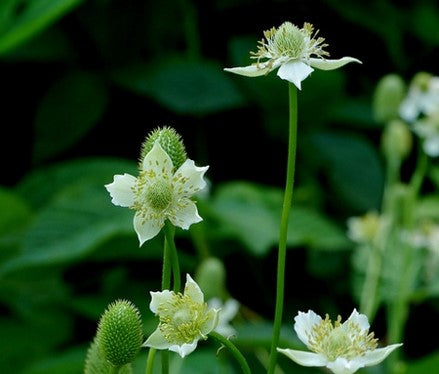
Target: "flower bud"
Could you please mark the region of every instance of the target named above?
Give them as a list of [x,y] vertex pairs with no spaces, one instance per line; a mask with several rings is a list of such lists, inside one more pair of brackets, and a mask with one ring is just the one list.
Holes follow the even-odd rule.
[[208,300],[214,297],[223,297],[225,290],[225,280],[226,274],[224,265],[218,258],[210,257],[201,262],[196,272],[195,277],[196,281],[200,287],[205,296],[205,299]]
[[402,121],[398,120],[394,120],[388,123],[383,133],[381,142],[384,153],[388,159],[395,158],[402,160],[408,156],[412,148],[412,135],[410,130],[407,124]]
[[168,154],[172,161],[175,171],[186,161],[187,157],[185,147],[180,135],[171,127],[162,127],[154,130],[148,135],[145,141],[142,146],[140,162],[142,162],[145,157],[153,147],[156,141],[158,141],[164,151]]
[[120,367],[133,361],[140,350],[143,336],[142,331],[142,324],[139,311],[131,302],[123,300],[119,300],[109,305],[98,324],[97,339],[100,351],[106,360],[116,367]]
[[[111,364],[105,359],[100,350],[98,344],[96,337],[88,349],[84,369],[84,374],[107,374],[111,372]],[[127,364],[119,369],[119,374],[132,374],[132,369],[131,364]]]
[[406,86],[401,77],[395,74],[390,74],[383,77],[378,83],[373,96],[373,114],[376,121],[381,123],[385,123],[398,117],[399,107],[406,93]]

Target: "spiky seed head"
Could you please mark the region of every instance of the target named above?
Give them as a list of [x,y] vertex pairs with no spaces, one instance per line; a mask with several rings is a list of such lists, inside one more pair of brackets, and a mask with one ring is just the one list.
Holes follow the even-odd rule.
[[141,347],[143,337],[142,328],[142,324],[140,314],[137,308],[131,302],[124,300],[118,300],[109,305],[107,309],[102,316],[98,325],[97,340],[101,354],[103,355],[108,362],[117,367],[121,367],[133,361],[137,355]]
[[153,147],[156,141],[159,141],[159,143],[165,152],[168,154],[172,161],[175,171],[187,160],[187,156],[184,144],[180,135],[173,128],[165,126],[153,130],[147,137],[142,146],[140,160],[141,163],[145,157]]

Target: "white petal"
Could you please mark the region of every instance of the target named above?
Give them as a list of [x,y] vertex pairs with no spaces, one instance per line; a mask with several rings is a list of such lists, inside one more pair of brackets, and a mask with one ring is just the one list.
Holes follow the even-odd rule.
[[197,348],[198,338],[191,343],[189,344],[185,343],[182,345],[171,345],[169,348],[170,351],[173,351],[177,353],[183,358],[195,350],[196,346]]
[[157,349],[170,349],[171,344],[166,340],[159,328],[157,328],[148,338],[143,344],[142,346],[145,347],[149,347]]
[[292,83],[300,90],[301,88],[301,83],[314,69],[308,65],[301,61],[294,60],[294,61],[287,62],[281,65],[277,73],[280,78],[288,81]]
[[224,69],[225,71],[233,73],[240,75],[251,77],[261,76],[267,74],[274,69],[274,67],[270,67],[265,63],[262,63],[258,64],[254,64],[247,66],[243,67],[225,68]]
[[345,358],[340,357],[333,361],[329,362],[326,366],[328,368],[335,374],[349,374],[354,373],[360,368],[364,366],[364,363],[361,362],[356,360],[348,360]]
[[308,60],[310,65],[311,66],[318,69],[325,70],[333,70],[341,67],[351,62],[356,62],[361,64],[363,63],[359,60],[355,58],[349,57],[342,57],[344,58],[334,60],[328,59],[315,58],[311,58]]
[[[240,304],[234,299],[228,299],[223,305],[221,309],[221,313],[220,315],[221,319],[230,320],[232,320],[236,315],[239,309]],[[216,309],[220,309],[219,306],[218,308],[214,308]]]
[[424,140],[423,146],[424,152],[428,155],[432,157],[436,157],[439,156],[439,136],[434,136]]
[[142,166],[143,171],[149,171],[154,172],[156,176],[169,178],[172,174],[173,170],[173,164],[171,159],[167,153],[163,149],[157,140],[154,145],[150,151],[145,157],[143,161]]
[[175,192],[180,196],[186,196],[188,197],[193,195],[197,192],[201,190],[206,186],[206,182],[203,178],[205,173],[208,169],[208,166],[203,167],[199,167],[195,166],[194,161],[189,159],[187,159],[180,167],[176,172],[173,178]]
[[289,349],[285,349],[277,348],[277,351],[283,354],[300,365],[310,367],[314,366],[319,367],[326,366],[328,362],[327,358],[324,355],[311,352],[301,351]]
[[359,360],[362,362],[364,366],[370,366],[375,365],[380,363],[391,353],[397,348],[401,346],[402,346],[401,342],[400,344],[395,344],[369,351],[367,351],[364,355],[359,357],[357,360]]
[[105,185],[105,187],[110,194],[112,198],[112,203],[119,206],[126,207],[131,207],[134,203],[134,194],[132,189],[135,185],[137,180],[134,176],[125,173],[124,175],[115,175],[112,183]]
[[350,316],[343,324],[343,326],[348,326],[348,325],[350,321],[358,325],[359,325],[362,330],[363,331],[367,330],[371,327],[370,326],[367,316],[363,314],[359,314],[356,309],[354,309]]
[[219,314],[220,310],[212,309],[205,314],[208,316],[207,319],[200,328],[201,333],[205,336],[208,334],[218,326],[219,320]]
[[148,219],[150,220],[144,218],[137,212],[133,219],[134,228],[138,236],[139,241],[141,247],[144,242],[151,239],[157,235],[160,231],[164,224],[164,219],[156,219],[158,220]]
[[150,309],[154,314],[158,314],[157,313],[158,308],[161,304],[170,302],[172,299],[174,294],[173,292],[168,290],[163,290],[165,291],[155,292],[150,292],[151,296]]
[[193,301],[200,304],[204,302],[204,296],[200,288],[197,283],[193,280],[189,274],[187,274],[186,279],[186,281],[184,289],[184,295],[188,295],[192,300]]
[[187,198],[182,198],[179,202],[176,207],[176,211],[173,215],[169,215],[168,217],[172,224],[186,230],[193,224],[202,221],[202,218],[199,216],[197,208],[195,203]]
[[294,328],[299,338],[303,343],[309,347],[308,337],[311,333],[314,326],[315,325],[321,322],[322,318],[310,309],[307,313],[301,312],[299,311],[297,316],[293,319],[295,320]]

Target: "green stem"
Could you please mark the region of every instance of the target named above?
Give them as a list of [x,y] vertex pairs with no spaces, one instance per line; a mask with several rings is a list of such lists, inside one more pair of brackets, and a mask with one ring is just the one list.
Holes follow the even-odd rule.
[[148,353],[146,367],[145,374],[152,374],[153,372],[153,368],[155,355],[156,353],[156,349],[152,348],[150,348]]
[[244,374],[251,374],[251,371],[245,358],[242,354],[231,341],[227,339],[219,333],[213,331],[209,333],[209,336],[213,338],[221,344],[228,348],[231,353],[239,364]]
[[[171,282],[171,251],[169,243],[165,234],[164,245],[163,263],[162,278],[162,290],[169,290]],[[169,374],[169,358],[167,350],[162,350],[161,352],[162,374]],[[166,228],[165,231],[166,233]]]
[[166,242],[168,246],[170,255],[170,259],[172,267],[173,279],[173,288],[174,292],[179,292],[181,285],[181,280],[179,263],[177,250],[175,244],[174,238],[175,232],[175,228],[170,221],[166,221],[164,230],[165,234]]
[[169,352],[166,350],[161,350],[161,362],[162,366],[161,368],[162,374],[168,374],[169,372]]
[[277,356],[277,347],[278,345],[282,320],[284,297],[284,290],[285,268],[287,240],[289,213],[291,209],[294,183],[297,134],[297,88],[291,83],[289,83],[289,128],[288,151],[286,182],[281,218],[279,243],[278,250],[277,277],[276,300],[273,333],[268,371],[269,374],[273,374],[276,366]]

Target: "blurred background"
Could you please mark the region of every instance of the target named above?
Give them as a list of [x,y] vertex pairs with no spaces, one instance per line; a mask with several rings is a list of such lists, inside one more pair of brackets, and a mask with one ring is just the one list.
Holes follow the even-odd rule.
[[[160,289],[161,263],[161,236],[139,248],[132,224],[133,211],[112,206],[103,185],[111,182],[114,174],[135,173],[143,137],[158,126],[172,126],[183,136],[189,157],[199,165],[208,165],[209,192],[197,200],[204,221],[187,232],[176,230],[183,272],[196,273],[202,261],[211,256],[219,258],[226,270],[224,291],[243,305],[236,320],[237,342],[258,372],[263,372],[274,311],[277,237],[285,170],[288,111],[288,85],[274,74],[252,79],[224,73],[223,68],[250,64],[249,51],[255,51],[263,31],[288,20],[301,27],[305,21],[314,24],[329,45],[331,59],[350,55],[363,61],[332,72],[314,71],[299,91],[299,124],[294,211],[290,226],[284,319],[286,344],[297,344],[291,322],[298,310],[312,309],[320,314],[348,316],[358,304],[358,272],[352,264],[353,243],[346,236],[347,218],[380,208],[385,177],[380,142],[383,125],[373,116],[372,101],[377,82],[386,74],[397,73],[408,83],[415,73],[423,70],[439,76],[439,6],[435,0],[411,1],[372,0],[368,2],[325,0],[320,1],[182,0],[0,0],[0,67],[2,128],[0,208],[0,373],[79,373],[98,320],[107,305],[117,298],[128,298],[139,307],[145,322],[145,334],[151,333],[157,322],[149,309],[149,291]],[[412,303],[405,331],[404,355],[409,373],[425,373],[425,365],[439,365],[437,334],[427,334],[437,327],[439,282],[436,291]],[[223,358],[214,370],[216,348],[207,344],[181,367],[181,373],[234,373],[232,362]],[[386,341],[385,311],[380,307],[372,329]],[[439,167],[431,162],[436,176],[424,187],[429,192],[437,190]],[[283,361],[284,368],[306,373],[315,372]],[[209,372],[198,367],[195,359],[208,363]],[[134,369],[142,373],[143,355]],[[413,159],[406,160],[407,170],[412,171]]]

